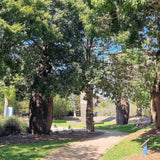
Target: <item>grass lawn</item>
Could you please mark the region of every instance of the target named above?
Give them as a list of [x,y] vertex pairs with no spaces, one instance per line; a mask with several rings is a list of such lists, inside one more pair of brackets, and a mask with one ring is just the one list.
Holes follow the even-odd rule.
[[[149,138],[145,137],[141,137],[143,138],[131,139],[127,139],[122,141],[117,145],[112,148],[104,155],[103,159],[106,160],[121,160],[125,157],[139,153],[143,153],[143,147],[142,149],[141,144],[147,140]],[[148,149],[149,151],[154,150],[159,150],[160,148],[160,138],[159,136],[155,137],[154,135],[154,137],[150,137],[150,141],[148,143]]]
[[112,148],[104,155],[103,159],[106,160],[120,160],[125,157],[131,155],[142,151],[142,149],[138,143],[134,141],[133,143],[132,140],[124,140],[122,141],[117,145]]
[[55,149],[59,147],[61,147],[67,145],[71,142],[73,142],[73,140],[57,140],[52,141],[48,141],[36,143],[25,144],[15,145],[8,145],[1,147],[0,148],[0,158],[5,160],[37,160],[42,158],[50,153]]
[[[56,126],[54,125],[59,126],[67,127],[71,126],[73,128],[86,128],[86,125],[71,125],[67,124],[67,121],[72,121],[74,120],[72,119],[69,119],[65,120],[53,120],[52,125],[52,126]],[[95,128],[98,129],[103,129],[101,127],[108,125],[111,125],[115,123],[113,122],[108,121],[104,122],[104,124],[95,124]],[[75,120],[74,121],[78,121],[76,120]]]
[[[140,130],[140,131],[153,128],[153,126],[148,126],[141,129],[142,128],[137,128],[133,129],[136,125],[136,123],[132,123],[127,125],[119,126],[106,126],[109,125],[115,124],[115,122],[109,121],[105,121],[104,124],[95,124],[95,129],[110,130],[116,130],[124,132],[133,133],[134,133]],[[52,125],[52,126],[56,126],[54,125],[58,126],[69,127],[69,124],[67,124],[67,121],[74,121],[71,119],[67,119],[69,120],[53,120]],[[87,126],[85,125],[71,125],[72,128],[84,128]],[[73,120],[76,121],[78,120]]]
[[136,125],[136,123],[131,123],[131,124],[119,126],[101,126],[103,125],[96,126],[96,129],[111,130],[115,130],[124,132],[133,133],[138,132],[136,131],[141,131],[150,129],[155,128],[153,126],[149,126],[142,128],[134,128]]
[[[122,141],[117,145],[112,148],[106,152],[102,159],[107,160],[121,160],[125,157],[139,153],[143,153],[143,148],[141,146],[148,138],[149,137],[143,137],[134,139],[134,134],[140,133],[144,131],[148,131],[154,127],[152,126],[144,127],[144,128],[137,130],[137,129],[133,131],[132,129],[130,130],[131,125],[128,125],[125,127],[129,126],[127,130],[131,133],[132,133],[132,138],[130,139],[126,139]],[[150,137],[150,141],[148,143],[148,149],[149,151],[154,150],[159,150],[160,148],[160,137],[158,136],[152,136]],[[123,131],[123,127],[122,125],[122,129]],[[116,129],[115,127],[114,129]]]

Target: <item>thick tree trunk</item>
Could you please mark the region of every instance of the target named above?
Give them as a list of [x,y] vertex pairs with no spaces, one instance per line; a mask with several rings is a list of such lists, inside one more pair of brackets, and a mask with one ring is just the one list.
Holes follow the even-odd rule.
[[33,92],[32,90],[32,95],[30,101],[29,121],[29,129],[32,134],[48,134],[50,130],[52,122],[53,116],[53,99],[50,95],[50,90],[48,90],[50,82],[50,80],[49,78],[51,75],[52,68],[50,64],[49,63],[49,59],[46,57],[48,56],[42,56],[39,61],[39,64],[37,68],[37,73],[35,77],[34,82],[32,86]]
[[139,104],[137,106],[137,111],[136,116],[138,116],[138,117],[142,116],[142,106],[143,105]]
[[154,90],[151,94],[151,113],[154,125],[155,125],[156,129],[160,129],[160,92],[156,92]]
[[116,121],[117,125],[121,125],[128,124],[129,116],[130,106],[127,98],[122,98],[120,104],[116,105]]
[[[158,67],[157,69],[157,73],[156,80],[155,80],[153,89],[151,93],[151,113],[153,121],[154,125],[155,123],[155,128],[158,129],[160,129],[160,72]],[[157,61],[159,58],[160,57],[157,57]]]
[[86,93],[87,98],[87,102],[86,117],[86,128],[88,132],[94,132],[95,131],[94,126],[93,115],[94,117],[93,112],[93,90],[88,91]]
[[32,94],[32,96],[30,100],[30,104],[29,121],[29,129],[32,134],[48,134],[50,132],[51,124],[52,126],[53,114],[53,98],[46,98],[42,97],[42,94],[38,93],[34,94]]
[[9,100],[6,96],[5,98],[4,111],[4,119],[6,116],[6,112],[8,106],[9,108]]

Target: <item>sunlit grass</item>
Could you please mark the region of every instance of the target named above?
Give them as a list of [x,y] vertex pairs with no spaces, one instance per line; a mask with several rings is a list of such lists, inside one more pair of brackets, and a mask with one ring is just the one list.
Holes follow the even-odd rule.
[[71,142],[73,141],[69,140],[58,140],[56,141],[48,141],[36,143],[25,144],[15,145],[9,145],[2,147],[0,147],[0,155],[1,159],[10,160],[32,160],[37,159],[37,160],[42,158],[50,153],[55,149],[59,147],[61,147],[67,145]]
[[124,140],[117,145],[112,148],[105,154],[103,158],[105,159],[103,160],[120,160],[125,157],[131,155],[142,151],[142,149],[140,145],[136,142],[132,142],[132,140]]
[[[142,138],[130,139],[126,139],[122,141],[117,145],[112,148],[106,152],[102,159],[107,160],[121,160],[126,157],[139,153],[143,153],[143,149],[141,145],[149,138],[147,137],[140,137]],[[148,149],[149,151],[154,150],[160,150],[160,137],[158,136],[152,136],[154,137],[149,137],[150,139],[148,143]],[[142,129],[140,129],[137,131],[135,131],[135,133],[140,132],[146,131],[150,129],[149,128],[149,127],[146,127]],[[150,128],[153,128],[153,126],[150,127]],[[134,133],[131,134],[135,135],[134,134]]]
[[70,126],[72,128],[84,128],[87,126],[83,125],[71,125],[66,122],[69,121],[79,121],[75,119],[67,119],[65,120],[53,120],[52,125],[52,126],[56,126],[59,127],[57,126],[64,127],[69,127]]
[[[52,125],[53,126],[70,127],[68,126],[71,126],[73,128],[86,128],[86,125],[71,125],[66,122],[69,121],[73,121],[73,120],[69,119],[67,120],[53,120]],[[95,124],[95,128],[98,129],[103,129],[100,127],[103,127],[107,125],[111,125],[116,123],[111,121],[106,121],[103,123],[99,124]],[[79,120],[75,120],[74,121],[78,121]]]
[[138,128],[134,127],[138,124],[134,123],[130,123],[132,124],[123,125],[119,125],[107,126],[103,126],[101,125],[96,127],[97,129],[110,130],[115,130],[124,132],[133,133],[137,132],[138,131],[142,131],[148,129],[148,130],[154,128],[154,126],[149,126],[142,128],[140,128],[136,127]]

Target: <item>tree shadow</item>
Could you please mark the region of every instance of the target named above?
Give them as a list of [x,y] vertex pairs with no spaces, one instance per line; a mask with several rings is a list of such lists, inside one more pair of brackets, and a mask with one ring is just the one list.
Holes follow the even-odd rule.
[[49,151],[51,151],[59,147],[61,147],[69,143],[70,142],[72,142],[72,140],[63,140],[59,141],[60,140],[56,141],[50,141],[35,143],[28,144],[12,145],[8,145],[4,147],[0,147],[0,152],[1,158],[7,159],[18,160],[27,160],[32,158],[33,159],[38,158],[42,158],[47,154],[49,154],[48,150]]
[[107,121],[111,121],[115,120],[115,117],[108,117],[102,120],[103,122]]
[[135,141],[139,143],[139,145],[142,145],[148,138],[149,140],[147,143],[148,149],[154,151],[160,151],[160,131],[158,131],[154,129],[150,130],[145,132],[146,133],[141,134],[139,138],[131,140],[134,141]]

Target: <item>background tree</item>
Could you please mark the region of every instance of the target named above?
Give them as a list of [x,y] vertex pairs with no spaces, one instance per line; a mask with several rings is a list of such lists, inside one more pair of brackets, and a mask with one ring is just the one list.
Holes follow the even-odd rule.
[[83,54],[80,65],[79,75],[80,87],[79,86],[80,91],[82,91],[86,93],[86,97],[84,98],[87,100],[86,119],[87,132],[93,132],[94,130],[93,113],[93,102],[94,92],[93,92],[96,88],[100,88],[102,81],[101,82],[101,77],[104,71],[105,65],[103,59],[106,55],[106,51],[109,49],[110,45],[110,40],[114,34],[118,33],[119,28],[119,24],[117,20],[116,12],[115,7],[116,9],[116,4],[112,1],[105,1],[111,5],[104,11],[102,7],[101,9],[98,1],[91,1],[88,0],[84,1],[76,1],[77,3],[77,7],[79,8],[80,12],[79,11],[80,18],[84,27],[84,31],[83,44]]
[[[129,6],[133,9],[131,9],[125,12],[123,16],[125,20],[124,26],[126,26],[126,30],[125,34],[127,38],[126,39],[123,44],[123,48],[138,48],[142,56],[146,55],[145,54],[150,56],[150,59],[154,65],[152,65],[146,61],[143,62],[143,67],[148,66],[149,70],[145,73],[143,78],[145,79],[146,83],[146,90],[150,90],[151,96],[151,111],[153,119],[154,122],[157,129],[160,128],[160,115],[159,110],[160,112],[160,108],[159,96],[160,98],[159,89],[159,50],[160,46],[159,39],[160,35],[159,34],[159,13],[158,11],[160,7],[159,3],[160,2],[156,0],[152,2],[146,1],[145,2],[144,0],[142,4],[140,0],[139,3],[133,3],[132,1],[132,5]],[[152,69],[152,73],[150,72]]]

